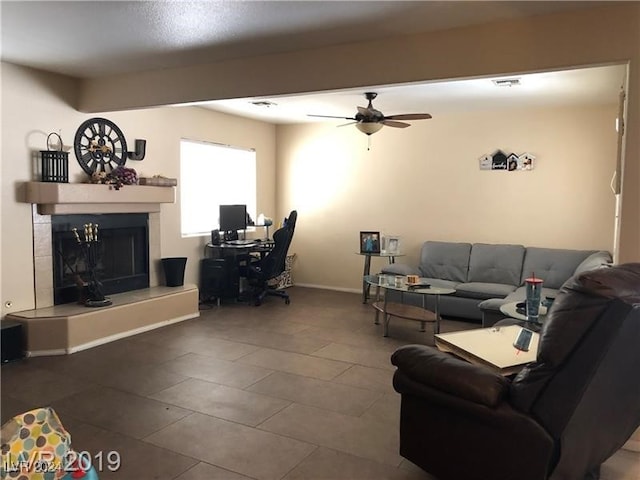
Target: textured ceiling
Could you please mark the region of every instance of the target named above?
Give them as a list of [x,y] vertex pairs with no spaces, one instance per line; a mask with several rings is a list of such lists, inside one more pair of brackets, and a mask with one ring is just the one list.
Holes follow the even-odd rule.
[[0,4],[2,60],[82,78],[215,62],[221,60],[363,41],[527,16],[596,6],[599,2],[500,1],[496,2],[472,1],[457,2],[393,1],[59,1],[4,1]]
[[[371,40],[562,11],[592,7],[611,2],[479,1],[210,1],[1,1],[1,60],[81,78],[89,78],[209,63],[228,59],[248,57]],[[496,88],[488,78],[413,85],[368,85],[363,78],[363,88],[305,95],[225,100],[203,104],[208,108],[276,123],[312,121],[307,113],[342,116],[353,116],[357,105],[367,106],[362,93],[371,90],[380,94],[374,105],[386,114],[427,112],[436,115],[452,111],[537,105],[559,105],[615,102],[625,71],[623,66],[524,75],[520,87]],[[270,107],[256,107],[251,101],[268,100],[276,104]]]

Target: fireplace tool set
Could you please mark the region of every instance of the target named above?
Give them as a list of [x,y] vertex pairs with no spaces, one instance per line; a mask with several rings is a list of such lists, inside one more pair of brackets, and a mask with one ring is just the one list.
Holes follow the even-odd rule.
[[97,278],[96,271],[99,255],[98,224],[89,223],[84,225],[84,238],[82,239],[76,227],[72,229],[85,261],[86,269],[89,275],[89,280],[84,287],[87,298],[84,303],[87,307],[101,307],[113,304],[103,293],[103,285]]

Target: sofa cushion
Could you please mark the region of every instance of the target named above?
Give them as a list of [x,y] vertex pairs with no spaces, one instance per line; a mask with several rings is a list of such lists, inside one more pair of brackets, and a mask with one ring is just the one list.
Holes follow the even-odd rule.
[[381,273],[387,274],[402,275],[420,275],[420,272],[418,268],[410,265],[399,263],[395,263],[393,264],[388,264],[381,268]]
[[533,274],[544,281],[544,287],[559,289],[569,278],[573,276],[576,269],[585,259],[595,252],[589,251],[532,247],[528,247],[526,251],[520,284],[523,285],[526,278],[528,278]]
[[472,246],[470,257],[468,281],[473,282],[491,283],[518,286],[520,283],[520,279],[525,247],[521,245],[498,245],[477,243]]
[[471,283],[462,283],[457,285],[455,295],[470,298],[480,299],[482,300],[496,298],[503,298],[505,297],[515,290],[515,286],[495,283],[469,282]]
[[424,283],[429,283],[432,287],[457,289],[460,284],[460,282],[453,281],[434,278],[423,277],[421,280]]
[[590,255],[580,263],[574,272],[574,275],[580,274],[580,273],[604,267],[611,266],[612,258],[608,251],[598,251]]
[[428,241],[423,244],[421,251],[420,266],[421,276],[429,278],[436,278],[458,282],[466,282],[469,265],[469,259],[471,248],[471,244],[467,243],[462,243],[431,241]]

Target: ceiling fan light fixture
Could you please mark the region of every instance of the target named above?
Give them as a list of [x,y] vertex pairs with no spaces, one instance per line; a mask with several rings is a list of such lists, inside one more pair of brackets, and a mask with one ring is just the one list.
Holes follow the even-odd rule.
[[370,135],[377,132],[382,129],[383,125],[382,123],[374,122],[360,122],[355,125],[357,129],[366,134],[366,135]]

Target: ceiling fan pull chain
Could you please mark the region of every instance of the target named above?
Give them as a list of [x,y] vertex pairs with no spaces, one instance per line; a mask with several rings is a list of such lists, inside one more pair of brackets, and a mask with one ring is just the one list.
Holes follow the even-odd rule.
[[367,150],[370,151],[371,145],[371,135],[367,135],[368,146]]

